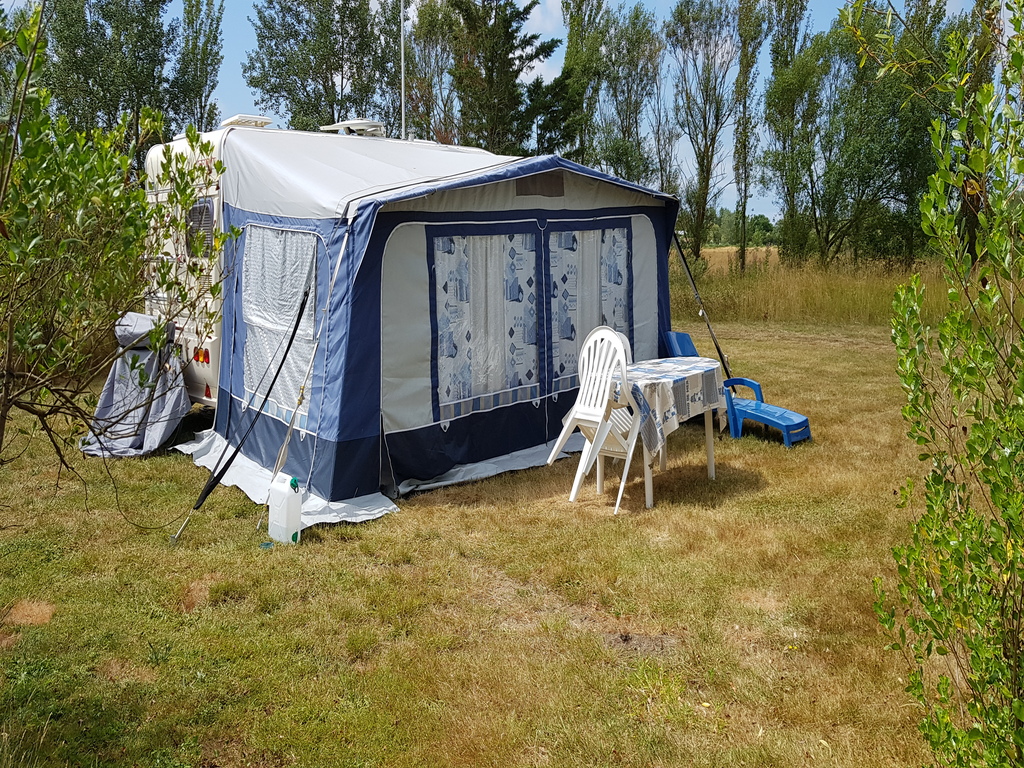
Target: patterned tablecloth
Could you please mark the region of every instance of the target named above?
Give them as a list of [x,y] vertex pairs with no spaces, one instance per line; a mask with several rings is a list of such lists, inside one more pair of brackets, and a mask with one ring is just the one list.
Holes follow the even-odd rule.
[[[633,397],[641,411],[640,435],[649,453],[654,456],[664,446],[666,436],[688,419],[714,409],[724,407],[722,365],[715,360],[699,357],[677,357],[637,362],[628,366],[627,371]],[[621,384],[616,382],[615,395],[617,400]]]

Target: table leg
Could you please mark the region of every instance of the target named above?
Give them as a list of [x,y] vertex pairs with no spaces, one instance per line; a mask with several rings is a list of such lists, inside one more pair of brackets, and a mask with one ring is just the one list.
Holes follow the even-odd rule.
[[714,442],[713,419],[711,410],[706,410],[704,414],[705,428],[706,446],[708,466],[708,475],[711,480],[715,480],[714,447]]
[[654,504],[653,501],[653,486],[652,467],[654,459],[650,454],[645,445],[643,451],[644,469],[645,491],[645,498],[646,508],[652,508]]

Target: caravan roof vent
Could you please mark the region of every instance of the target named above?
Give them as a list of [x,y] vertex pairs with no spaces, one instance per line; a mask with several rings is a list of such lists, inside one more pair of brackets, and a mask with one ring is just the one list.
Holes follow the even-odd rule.
[[319,127],[322,132],[335,132],[346,135],[386,137],[383,123],[367,119],[362,119],[358,118],[340,122],[330,125]]
[[260,115],[238,114],[221,121],[221,127],[242,126],[262,128],[273,122],[270,118]]

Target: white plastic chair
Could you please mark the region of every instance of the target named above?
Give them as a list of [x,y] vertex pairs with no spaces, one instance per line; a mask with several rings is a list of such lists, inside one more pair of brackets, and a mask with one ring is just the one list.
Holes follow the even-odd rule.
[[[576,402],[564,419],[564,426],[549,456],[548,464],[553,463],[571,434],[578,427],[586,440],[570,495],[569,500],[575,501],[583,480],[597,462],[597,493],[603,493],[604,457],[622,458],[624,462],[615,510],[616,515],[620,506],[629,467],[639,433],[641,411],[634,401],[628,383],[626,370],[628,341],[624,344],[621,335],[606,326],[599,326],[588,335],[583,344],[579,359],[580,388]],[[617,372],[621,382],[619,403],[613,400],[613,378]],[[652,495],[652,480],[649,466],[645,468],[645,489],[649,500]]]
[[625,334],[620,332],[616,332],[617,335],[623,343],[626,359],[626,364],[628,365],[634,363],[631,347],[628,336]]

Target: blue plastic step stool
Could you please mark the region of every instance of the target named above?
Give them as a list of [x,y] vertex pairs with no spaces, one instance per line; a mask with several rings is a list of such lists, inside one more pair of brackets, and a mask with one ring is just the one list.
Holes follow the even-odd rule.
[[[780,430],[786,447],[792,447],[793,443],[811,438],[808,417],[787,409],[765,403],[760,384],[754,380],[738,377],[727,379],[724,383],[724,389],[730,433],[733,438],[742,437],[743,421],[747,419],[768,425]],[[730,389],[736,386],[743,386],[753,390],[756,400],[734,397]]]

